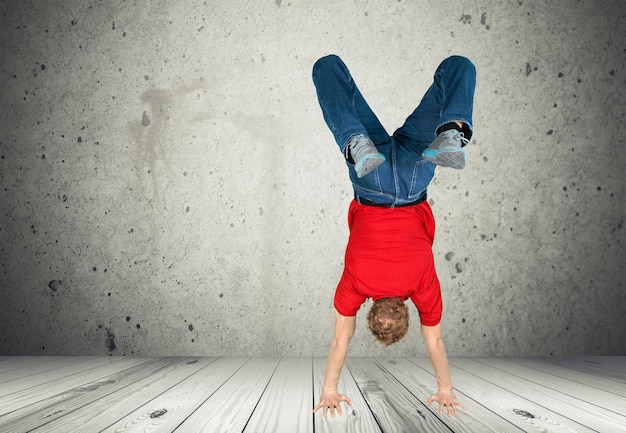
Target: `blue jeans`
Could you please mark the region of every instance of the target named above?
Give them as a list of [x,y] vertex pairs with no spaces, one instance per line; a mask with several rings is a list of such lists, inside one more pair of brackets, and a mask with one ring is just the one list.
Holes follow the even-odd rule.
[[436,131],[441,126],[454,120],[464,123],[465,138],[470,139],[473,132],[472,119],[474,90],[476,83],[476,71],[471,61],[464,57],[454,56],[445,59],[436,70],[433,83],[417,107],[401,127],[396,130],[392,136],[388,134],[359,91],[343,61],[337,55],[329,55],[318,60],[313,67],[313,79],[324,118],[344,156],[348,140],[354,135],[363,134],[369,137],[386,159],[384,163],[362,178],[357,178],[353,162],[346,160],[355,194],[365,199],[394,206],[410,203],[425,196],[427,188],[434,175],[435,165],[423,159],[421,154],[436,137]]

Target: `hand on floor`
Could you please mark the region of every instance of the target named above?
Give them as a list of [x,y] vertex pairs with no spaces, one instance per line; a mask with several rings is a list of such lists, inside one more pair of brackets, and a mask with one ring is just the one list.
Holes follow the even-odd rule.
[[456,406],[458,406],[464,410],[466,410],[465,406],[458,401],[455,395],[452,391],[439,391],[430,397],[427,402],[427,405],[430,405],[433,401],[439,403],[439,414],[443,414],[445,409],[447,409],[447,415],[450,416],[453,414],[457,415],[458,413]]
[[351,402],[348,397],[339,393],[335,391],[336,392],[331,392],[325,393],[320,396],[320,401],[318,405],[314,408],[313,413],[320,409],[323,409],[323,414],[324,418],[327,414],[327,411],[330,410],[331,417],[334,418],[335,416],[335,410],[337,411],[338,415],[342,415],[341,405],[340,407],[341,402],[345,402],[346,404],[351,406]]

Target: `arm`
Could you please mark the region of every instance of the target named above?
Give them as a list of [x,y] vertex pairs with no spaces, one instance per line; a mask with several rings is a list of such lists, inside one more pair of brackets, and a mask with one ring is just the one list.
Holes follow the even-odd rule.
[[356,316],[343,316],[335,310],[335,324],[333,340],[332,340],[327,361],[324,378],[324,383],[319,404],[315,407],[314,412],[323,407],[323,415],[326,416],[327,410],[330,409],[331,417],[335,416],[334,410],[337,410],[338,414],[342,415],[340,404],[343,401],[350,405],[351,403],[349,398],[337,392],[337,387],[341,371],[345,362],[348,352],[350,341],[354,334],[356,321]]
[[438,392],[429,398],[427,404],[429,405],[434,401],[439,402],[439,413],[443,414],[444,408],[447,408],[448,415],[457,414],[457,405],[465,410],[465,407],[459,402],[454,394],[451,381],[447,356],[441,335],[441,328],[439,324],[434,326],[421,326],[421,331],[425,342],[429,357],[435,373],[438,387]]

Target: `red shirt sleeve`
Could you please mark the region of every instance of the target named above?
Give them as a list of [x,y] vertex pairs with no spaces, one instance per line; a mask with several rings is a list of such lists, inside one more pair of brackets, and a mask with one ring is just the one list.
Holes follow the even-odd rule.
[[415,305],[419,313],[421,324],[427,326],[434,326],[440,323],[442,315],[442,300],[440,286],[437,276],[433,274],[432,279],[429,285],[411,295],[411,299]]
[[339,313],[344,316],[355,316],[363,303],[364,303],[367,297],[356,290],[353,284],[350,284],[350,279],[346,272],[344,272],[338,284],[334,298],[334,306]]

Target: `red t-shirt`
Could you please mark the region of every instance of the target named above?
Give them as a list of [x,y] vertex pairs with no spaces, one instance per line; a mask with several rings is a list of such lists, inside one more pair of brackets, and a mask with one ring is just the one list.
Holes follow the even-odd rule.
[[434,326],[440,322],[442,310],[442,302],[439,282],[436,273],[432,251],[432,247],[435,231],[435,223],[431,208],[426,201],[414,206],[394,208],[386,208],[362,205],[353,200],[348,211],[348,221],[350,236],[346,250],[344,270],[335,292],[334,305],[338,312],[345,316],[354,316],[368,297],[375,301],[381,298],[398,296],[403,299],[410,298],[418,310],[421,323],[426,326]]

